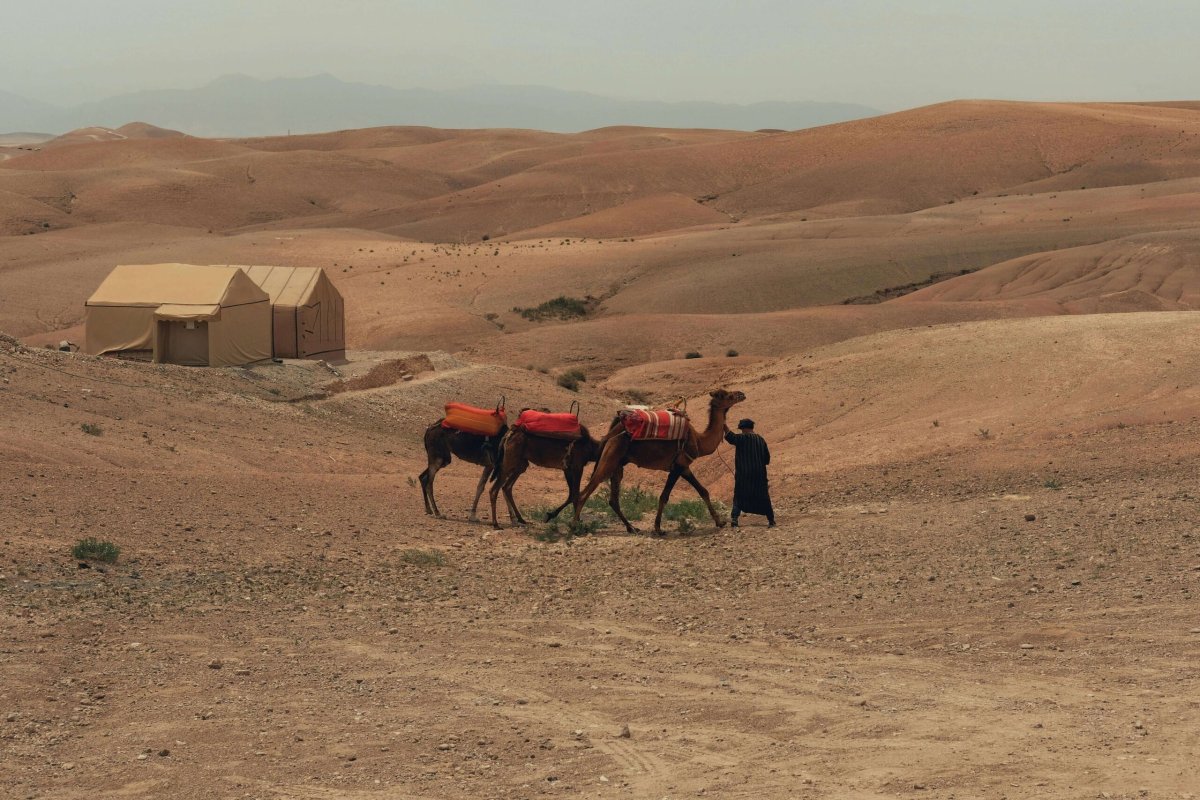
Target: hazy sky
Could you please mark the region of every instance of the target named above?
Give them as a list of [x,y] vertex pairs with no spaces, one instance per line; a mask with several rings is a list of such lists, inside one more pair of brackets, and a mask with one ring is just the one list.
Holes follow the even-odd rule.
[[764,100],[817,100],[855,102],[890,110],[963,97],[1044,100],[1200,99],[1200,3],[1195,0],[785,0],[427,0],[46,0],[40,3],[0,0],[0,89],[63,105],[142,88],[191,88],[233,71],[267,79],[329,72],[346,80],[437,88],[476,83],[538,84],[634,99],[705,100],[746,103]]

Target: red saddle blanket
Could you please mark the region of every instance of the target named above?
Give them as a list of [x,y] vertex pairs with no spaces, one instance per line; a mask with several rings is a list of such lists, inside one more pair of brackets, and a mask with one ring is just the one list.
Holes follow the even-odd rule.
[[456,402],[448,402],[445,407],[445,416],[442,422],[442,427],[463,432],[486,436],[496,436],[507,421],[505,410],[501,407],[496,409],[483,409]]
[[551,413],[528,409],[521,412],[514,426],[531,434],[553,438],[575,439],[581,437],[581,427],[577,415],[572,413]]
[[637,408],[628,408],[620,412],[620,417],[625,429],[634,440],[678,440],[685,437],[688,421],[685,414],[674,409],[656,410]]

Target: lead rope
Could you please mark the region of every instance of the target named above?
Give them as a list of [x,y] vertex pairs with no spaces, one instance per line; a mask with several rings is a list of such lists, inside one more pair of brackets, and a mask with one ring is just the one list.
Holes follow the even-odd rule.
[[[735,475],[734,471],[727,463],[724,459],[720,452],[720,444],[719,444],[717,449],[714,453],[718,458],[720,462],[724,465],[731,475]],[[720,443],[724,445],[724,440]]]

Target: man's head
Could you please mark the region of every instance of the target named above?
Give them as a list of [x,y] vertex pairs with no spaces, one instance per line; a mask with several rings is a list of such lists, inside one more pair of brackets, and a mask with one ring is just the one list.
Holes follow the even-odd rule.
[[740,431],[753,431],[755,425],[754,421],[748,418],[745,418],[740,420],[737,426]]

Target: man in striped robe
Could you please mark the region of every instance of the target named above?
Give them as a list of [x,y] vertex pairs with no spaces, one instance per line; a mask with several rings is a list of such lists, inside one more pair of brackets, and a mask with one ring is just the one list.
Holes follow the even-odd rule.
[[731,512],[731,527],[738,527],[740,513],[746,513],[765,515],[768,520],[768,527],[775,527],[775,519],[768,486],[767,466],[770,462],[770,452],[765,440],[754,431],[754,421],[743,418],[738,424],[739,433],[735,434],[726,429],[725,440],[735,447],[735,483],[733,504]]

